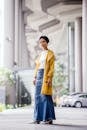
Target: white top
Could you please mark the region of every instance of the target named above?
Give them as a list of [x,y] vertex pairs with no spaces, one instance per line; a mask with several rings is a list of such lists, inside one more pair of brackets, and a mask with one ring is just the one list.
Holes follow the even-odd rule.
[[42,50],[39,61],[40,64],[39,69],[44,69],[45,67],[45,63],[48,50],[44,50],[43,52]]

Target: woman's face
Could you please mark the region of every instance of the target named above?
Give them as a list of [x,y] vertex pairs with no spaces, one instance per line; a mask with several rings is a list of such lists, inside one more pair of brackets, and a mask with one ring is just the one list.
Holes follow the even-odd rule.
[[46,49],[48,44],[45,39],[41,38],[39,41],[40,48],[42,49]]

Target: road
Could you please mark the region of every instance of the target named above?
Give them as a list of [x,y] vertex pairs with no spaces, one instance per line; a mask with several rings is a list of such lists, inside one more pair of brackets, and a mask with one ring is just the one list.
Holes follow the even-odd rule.
[[87,130],[87,108],[82,109],[72,108],[57,108],[55,109],[56,115],[56,120],[53,125],[47,125],[40,123],[42,124],[32,124],[33,116],[33,111],[32,107],[27,107],[25,108],[20,108],[16,109],[8,110],[5,111],[0,113],[0,130]]

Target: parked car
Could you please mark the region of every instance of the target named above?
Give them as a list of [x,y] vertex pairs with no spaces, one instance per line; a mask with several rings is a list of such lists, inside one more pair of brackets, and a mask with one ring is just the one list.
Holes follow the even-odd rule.
[[78,108],[83,107],[87,107],[87,93],[74,93],[70,95],[65,97],[63,101],[63,104],[66,106],[77,107]]
[[65,102],[68,97],[71,96],[78,94],[80,93],[72,93],[70,94],[64,95],[60,97],[59,106],[65,107],[63,106],[69,106],[65,104],[67,103]]

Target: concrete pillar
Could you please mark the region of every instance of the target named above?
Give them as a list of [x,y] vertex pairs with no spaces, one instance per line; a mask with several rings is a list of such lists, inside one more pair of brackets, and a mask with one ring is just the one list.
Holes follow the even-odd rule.
[[24,14],[22,12],[22,17],[21,21],[22,21],[21,27],[21,31],[22,35],[21,33],[22,37],[22,43],[21,41],[22,45],[22,59],[21,60],[23,69],[24,68],[29,68],[29,63],[28,50],[27,43],[26,43],[25,30],[24,18]]
[[19,49],[19,53],[18,51],[19,59],[19,63],[18,63],[21,68],[22,66],[22,38],[23,40],[22,35],[22,4],[20,0],[19,2],[19,42],[18,40],[19,46],[18,45]]
[[19,0],[15,0],[15,41],[14,54],[14,60],[18,65],[18,46],[19,40],[18,42],[19,38]]
[[77,92],[81,92],[82,90],[82,18],[77,18],[75,21],[75,91]]
[[29,66],[28,60],[29,62],[28,57],[28,51],[25,37],[25,29],[24,16],[24,12],[22,10],[22,4],[20,0],[19,5],[19,43],[18,41],[19,45],[18,44],[19,52],[18,51],[19,58],[19,64],[18,62],[19,66],[19,67],[26,68],[30,67]]
[[0,3],[0,67],[3,66],[3,49],[4,35],[4,0],[1,0]]
[[70,93],[73,93],[75,90],[75,77],[74,64],[74,23],[69,23],[69,89]]
[[2,31],[2,36],[1,40],[2,38],[1,49],[1,59],[0,57],[1,61],[0,66],[5,67],[11,68],[13,65],[13,53],[14,39],[13,41],[14,37],[14,33],[13,35],[14,30],[13,27],[14,29],[14,24],[13,20],[14,14],[14,6],[13,8],[14,4],[14,0],[9,0],[7,1],[3,0],[2,9],[3,7],[2,12],[2,19],[1,19],[3,23],[2,23],[1,27]]
[[82,19],[83,17],[82,22],[82,59],[83,73],[83,91],[86,92],[87,92],[87,0],[83,0],[82,9]]

